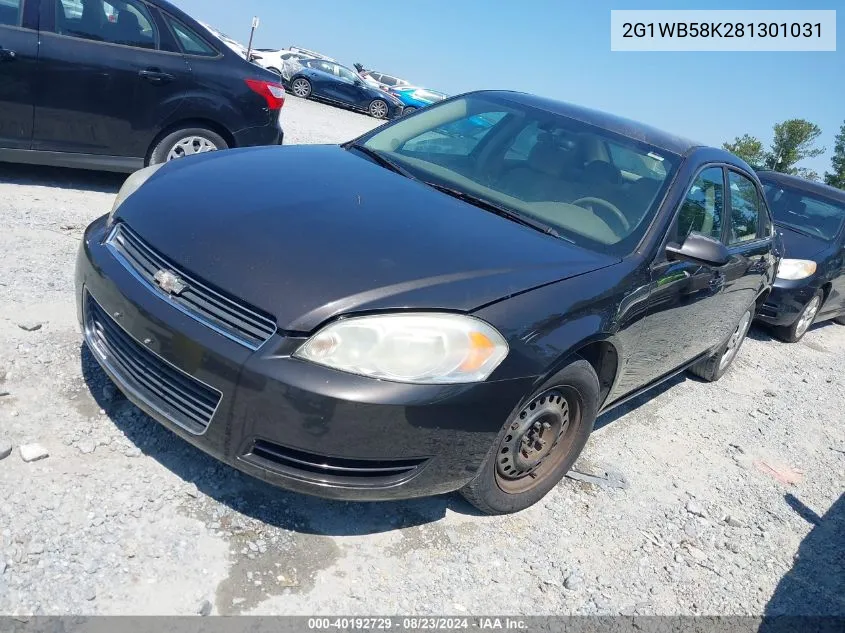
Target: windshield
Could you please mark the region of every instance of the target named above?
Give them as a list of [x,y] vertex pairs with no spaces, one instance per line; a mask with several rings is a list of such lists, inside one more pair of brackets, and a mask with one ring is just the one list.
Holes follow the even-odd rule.
[[829,241],[833,240],[839,232],[845,215],[845,204],[798,189],[786,186],[781,183],[761,177],[766,197],[775,222]]
[[406,119],[401,119],[364,138],[363,145],[423,181],[452,188],[549,226],[562,238],[592,250],[619,255],[631,253],[647,229],[681,158],[649,145],[573,119],[486,94],[454,98],[431,106]]

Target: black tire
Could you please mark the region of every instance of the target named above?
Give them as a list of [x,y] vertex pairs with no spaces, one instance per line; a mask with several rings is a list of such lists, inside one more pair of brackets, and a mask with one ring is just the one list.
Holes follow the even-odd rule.
[[312,93],[312,86],[310,81],[303,77],[296,77],[290,82],[291,88],[290,93],[300,98],[306,99],[310,97]]
[[[557,373],[526,399],[509,417],[493,444],[478,474],[459,492],[476,508],[487,514],[507,514],[525,509],[542,499],[569,471],[582,451],[592,431],[598,409],[600,388],[594,368],[584,359],[576,359]],[[562,424],[548,451],[533,472],[536,476],[528,474],[512,479],[502,472],[502,468],[513,468],[501,462],[507,462],[507,446],[522,446],[521,442],[534,431],[530,429],[526,431],[517,430],[520,424],[539,424],[529,416],[546,406],[564,407],[561,398],[565,400],[567,425]]]
[[282,76],[281,70],[278,69],[274,67],[269,67],[266,69],[276,74],[281,78]]
[[720,346],[716,352],[689,368],[691,373],[708,382],[715,382],[725,375],[736,357],[745,339],[753,321],[755,306],[749,308],[742,316],[733,334]]
[[204,149],[200,152],[222,150],[228,149],[228,143],[218,134],[208,129],[200,127],[189,127],[179,129],[167,135],[157,142],[151,151],[149,165],[167,162],[170,158],[172,152],[179,154],[177,147],[180,144],[193,145],[195,150],[198,146],[196,142],[190,143],[191,139],[200,139],[212,145],[215,150]]
[[[771,330],[774,335],[783,342],[792,343],[801,340],[806,333],[811,327],[821,308],[824,294],[820,288],[805,305],[802,311],[793,323],[788,326],[772,326]],[[806,319],[810,319],[808,323]]]
[[413,106],[408,106],[403,109],[403,115],[407,115],[411,114],[417,110],[417,108]]
[[834,319],[834,322],[840,325],[845,325],[845,314]]
[[389,107],[386,101],[382,99],[375,99],[368,105],[368,111],[370,115],[376,118],[383,119],[387,118],[389,111]]

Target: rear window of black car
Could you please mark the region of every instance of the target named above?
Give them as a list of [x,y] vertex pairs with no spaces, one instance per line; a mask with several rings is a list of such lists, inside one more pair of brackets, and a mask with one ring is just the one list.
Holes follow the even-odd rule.
[[173,31],[180,46],[183,52],[190,55],[207,56],[217,56],[218,52],[203,40],[202,37],[186,26],[166,14],[165,18]]
[[761,180],[770,210],[776,223],[780,224],[828,241],[833,240],[839,232],[845,217],[845,203],[799,189],[762,176]]

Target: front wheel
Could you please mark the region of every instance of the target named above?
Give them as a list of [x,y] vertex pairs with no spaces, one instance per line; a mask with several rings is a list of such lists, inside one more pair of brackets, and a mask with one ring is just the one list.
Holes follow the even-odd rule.
[[537,389],[513,415],[506,421],[480,471],[460,492],[475,507],[487,514],[503,514],[516,512],[529,507],[544,497],[564,476],[574,464],[586,444],[593,427],[599,404],[599,382],[593,367],[585,360],[578,358]]
[[208,152],[228,149],[228,144],[219,134],[204,128],[184,128],[170,133],[159,141],[152,150],[150,156],[150,164],[158,164],[184,157]]
[[386,102],[380,99],[374,99],[370,104],[368,110],[370,115],[376,118],[382,119],[387,117],[388,111],[388,106]]
[[815,320],[822,305],[823,297],[823,292],[819,289],[804,307],[795,322],[788,326],[778,326],[771,328],[776,337],[785,342],[793,343],[799,341],[806,333]]
[[726,373],[736,356],[749,331],[753,318],[753,312],[751,307],[743,315],[735,330],[728,340],[712,355],[702,360],[689,369],[691,373],[709,382],[717,381]]
[[403,110],[403,115],[407,115],[411,114],[416,111],[417,108],[412,106],[406,106]]

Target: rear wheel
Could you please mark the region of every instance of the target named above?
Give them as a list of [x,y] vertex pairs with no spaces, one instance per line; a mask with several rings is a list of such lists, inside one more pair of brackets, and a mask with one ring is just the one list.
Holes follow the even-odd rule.
[[312,91],[312,84],[306,79],[298,76],[291,84],[291,92],[296,96],[305,99],[311,95]]
[[388,106],[386,102],[380,99],[374,99],[370,104],[368,110],[370,115],[376,118],[382,119],[387,117],[388,111]]
[[150,155],[150,164],[157,164],[184,157],[208,152],[227,149],[229,145],[220,135],[208,129],[199,127],[178,129],[164,137],[154,147]]
[[689,369],[690,372],[708,382],[718,381],[726,373],[736,356],[745,339],[753,319],[753,312],[750,307],[743,315],[735,330],[728,340],[712,355],[704,359]]
[[416,111],[417,108],[412,106],[405,106],[403,110],[403,114],[406,115],[410,114]]
[[279,76],[281,79],[282,75],[282,74],[280,70],[274,67],[268,67],[267,69],[272,72]]
[[488,514],[505,514],[523,510],[543,498],[563,477],[573,465],[583,449],[592,430],[598,409],[599,391],[598,379],[591,365],[583,359],[578,359],[563,369],[531,395],[523,406],[506,421],[477,476],[459,492],[478,509]]
[[834,319],[835,323],[842,325],[845,325],[845,314]]
[[778,326],[771,328],[776,337],[785,342],[797,342],[805,335],[815,320],[822,305],[823,299],[823,292],[819,289],[805,306],[794,323],[788,326]]

